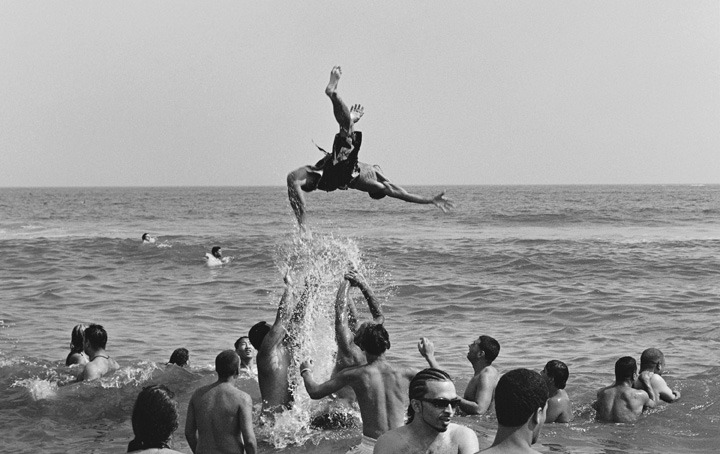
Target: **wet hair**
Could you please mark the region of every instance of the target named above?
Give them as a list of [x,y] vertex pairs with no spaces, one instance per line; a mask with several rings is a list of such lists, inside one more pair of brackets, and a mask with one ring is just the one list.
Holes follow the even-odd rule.
[[616,381],[620,382],[621,381],[630,380],[634,379],[634,375],[637,371],[637,364],[635,359],[629,356],[625,356],[617,360],[615,364],[615,373]]
[[175,364],[183,368],[187,363],[189,359],[189,351],[184,348],[179,348],[174,350],[170,358],[169,363],[171,364]]
[[495,339],[489,336],[481,335],[479,338],[480,342],[479,347],[484,353],[485,360],[489,366],[496,359],[499,354],[500,350],[500,346],[499,342]]
[[129,443],[127,452],[137,451],[156,448],[156,449],[169,448],[168,444],[173,433],[178,427],[178,418],[177,403],[173,400],[174,394],[164,385],[152,385],[144,388],[137,397],[132,414],[132,425],[135,438]]
[[149,234],[148,233],[144,233],[141,238],[143,241],[146,240]]
[[72,352],[76,352],[79,353],[83,352],[84,346],[84,332],[87,327],[83,324],[77,324],[73,329],[71,335],[71,348]]
[[220,251],[221,247],[217,246],[216,246],[211,249],[211,253],[213,256],[217,256],[217,252]]
[[373,324],[366,327],[362,336],[359,340],[359,347],[366,352],[377,356],[382,354],[391,347],[388,333],[382,324]]
[[[423,398],[427,393],[427,381],[448,381],[453,382],[449,374],[442,370],[433,368],[427,368],[417,373],[410,382],[409,389],[409,398],[410,400]],[[412,402],[408,407],[407,414],[408,418],[406,424],[411,423],[414,418],[415,411],[412,407]]]
[[659,349],[653,348],[648,348],[642,352],[640,360],[640,369],[645,370],[654,369],[655,366],[661,363],[664,358],[663,353]]
[[215,367],[219,378],[224,379],[237,375],[239,372],[239,368],[240,360],[237,354],[234,350],[226,350],[217,355],[215,362]]
[[551,377],[556,388],[560,389],[564,389],[569,376],[569,371],[567,365],[561,361],[557,360],[550,360],[545,366],[545,370],[548,377]]
[[259,350],[264,338],[268,334],[272,327],[265,321],[261,321],[253,326],[250,330],[248,336],[251,343],[255,349]]
[[522,368],[509,371],[501,377],[495,390],[495,406],[498,424],[507,427],[519,427],[526,423],[533,413],[539,408],[544,408],[549,395],[546,382],[538,372]]
[[[236,350],[238,349],[240,344],[243,338],[244,339],[248,339],[249,341],[249,337],[247,336],[241,336],[235,341],[234,346]],[[252,342],[251,343],[252,345]]]
[[92,324],[85,328],[84,337],[87,342],[91,346],[95,349],[105,349],[107,341],[107,333],[103,326],[96,324]]

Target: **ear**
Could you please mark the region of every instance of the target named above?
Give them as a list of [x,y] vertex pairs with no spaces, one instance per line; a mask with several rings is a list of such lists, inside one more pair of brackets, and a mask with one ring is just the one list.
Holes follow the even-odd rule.
[[536,426],[544,423],[546,418],[546,411],[548,405],[546,401],[543,407],[538,407],[533,413],[530,419],[531,419],[533,426]]
[[416,399],[411,399],[411,401],[410,403],[412,407],[416,414],[420,413],[421,412],[422,402]]

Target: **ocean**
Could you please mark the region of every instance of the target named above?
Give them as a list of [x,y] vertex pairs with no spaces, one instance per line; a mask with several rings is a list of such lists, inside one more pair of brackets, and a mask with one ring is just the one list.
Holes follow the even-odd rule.
[[[502,348],[494,364],[501,372],[522,366],[540,371],[549,359],[562,359],[570,368],[567,390],[575,406],[573,423],[544,425],[536,449],[545,453],[717,453],[720,438],[720,186],[491,186],[407,187],[410,191],[431,195],[444,188],[457,207],[446,215],[430,205],[416,205],[390,199],[375,201],[356,191],[308,194],[310,239],[299,238],[284,187],[140,188],[0,188],[0,453],[123,453],[132,437],[130,415],[138,391],[149,383],[166,383],[174,392],[180,408],[180,426],[173,439],[173,449],[190,453],[183,432],[188,401],[195,388],[214,381],[213,359],[260,320],[273,321],[283,288],[282,273],[291,266],[299,278],[312,272],[323,276],[322,290],[309,313],[302,354],[324,364],[319,374],[326,373],[333,354],[331,312],[335,290],[348,263],[361,269],[381,300],[391,341],[388,358],[404,366],[426,367],[415,346],[421,335],[434,340],[438,361],[453,377],[460,394],[473,374],[465,355],[471,342],[483,333],[497,338]],[[631,425],[598,423],[590,406],[598,389],[612,383],[614,362],[623,355],[638,357],[649,346],[665,352],[667,384],[683,393],[680,402],[661,405]],[[301,388],[297,408],[271,428],[258,429],[260,453],[341,453],[360,441],[360,427],[324,431],[309,428],[307,421],[324,404],[309,401]],[[64,366],[72,328],[79,323],[101,323],[108,332],[107,352],[121,364],[121,370],[94,383],[72,383],[78,371]],[[478,417],[456,417],[454,421],[476,430],[482,449],[492,443],[496,426],[494,412]],[[165,367],[174,348],[190,350],[190,369]],[[231,261],[222,267],[206,267],[203,256],[216,244]],[[259,402],[259,391],[254,380],[239,380],[237,385]],[[156,244],[141,244],[145,231],[158,238]],[[354,289],[353,298],[362,307],[362,296]]]

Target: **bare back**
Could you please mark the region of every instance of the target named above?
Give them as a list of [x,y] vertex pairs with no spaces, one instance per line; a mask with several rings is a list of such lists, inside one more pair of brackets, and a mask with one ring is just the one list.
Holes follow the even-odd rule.
[[242,410],[246,409],[249,413],[252,407],[252,402],[248,394],[236,388],[230,383],[215,383],[198,389],[192,396],[188,410],[188,423],[196,426],[198,434],[198,441],[195,454],[210,453],[245,453],[241,429]]
[[630,423],[635,422],[642,413],[643,409],[650,399],[647,393],[643,390],[637,390],[625,385],[614,385],[601,389],[597,394],[597,401],[594,406],[597,411],[596,419],[603,421],[618,423]]
[[363,422],[363,434],[376,439],[385,432],[403,425],[407,404],[409,382],[413,375],[412,371],[396,368],[386,361],[381,360],[355,368],[348,369],[342,372],[350,374],[350,385],[356,394]]

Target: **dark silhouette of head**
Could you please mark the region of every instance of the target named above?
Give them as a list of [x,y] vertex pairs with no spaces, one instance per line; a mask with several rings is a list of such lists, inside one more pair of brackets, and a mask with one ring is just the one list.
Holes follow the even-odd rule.
[[226,350],[217,355],[215,362],[216,371],[218,375],[219,379],[227,379],[231,377],[239,375],[239,368],[240,360],[237,354],[234,350]]
[[84,332],[87,327],[83,324],[77,324],[73,329],[71,335],[71,350],[74,352],[82,352],[84,347]]
[[211,249],[211,253],[214,257],[218,258],[222,258],[221,249],[221,247],[217,246],[216,246]]
[[248,336],[252,345],[256,350],[260,350],[260,346],[262,345],[262,341],[269,332],[271,330],[271,326],[265,321],[261,321],[253,326],[250,330]]
[[567,365],[561,361],[557,360],[551,360],[546,364],[545,369],[546,375],[552,379],[555,387],[559,389],[564,389],[569,376],[569,371]]
[[94,350],[101,349],[105,349],[107,341],[107,333],[102,325],[95,324],[91,324],[86,328],[84,332],[84,336],[85,342],[91,346]]
[[495,405],[498,424],[507,427],[518,427],[526,424],[536,410],[544,408],[549,395],[547,386],[545,381],[539,373],[526,369],[516,369],[508,372],[501,377],[495,391]]
[[358,344],[363,351],[376,356],[383,354],[391,346],[388,333],[382,324],[373,324],[366,327]]
[[617,360],[615,364],[615,376],[617,382],[621,382],[629,380],[634,380],[637,369],[637,364],[635,359],[629,356],[625,356]]
[[170,358],[169,363],[171,364],[175,364],[183,368],[187,363],[189,359],[189,351],[184,348],[179,348],[174,350]]
[[485,335],[481,335],[479,338],[480,342],[479,346],[480,350],[484,352],[484,357],[487,364],[490,365],[496,359],[499,354],[500,349],[500,345],[498,341],[492,337]]
[[173,400],[174,394],[164,385],[153,385],[145,387],[139,394],[134,405],[132,416],[132,425],[135,438],[128,444],[128,452],[150,449],[158,449],[167,448],[173,433],[178,427],[178,418],[177,403]]

